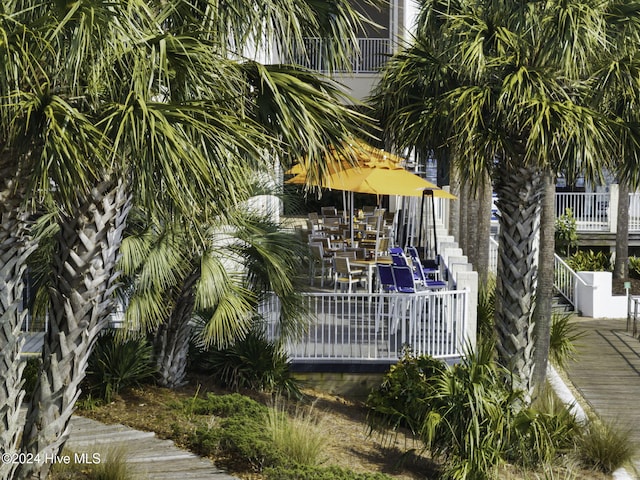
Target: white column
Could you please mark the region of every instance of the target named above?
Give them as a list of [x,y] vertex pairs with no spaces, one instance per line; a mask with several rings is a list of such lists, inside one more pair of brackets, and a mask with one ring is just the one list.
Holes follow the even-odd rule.
[[617,233],[617,214],[619,202],[619,188],[618,184],[611,184],[609,187],[609,210],[608,214],[609,226],[609,233]]

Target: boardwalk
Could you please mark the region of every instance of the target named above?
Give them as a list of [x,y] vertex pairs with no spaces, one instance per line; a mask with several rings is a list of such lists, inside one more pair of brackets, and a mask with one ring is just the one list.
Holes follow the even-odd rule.
[[[105,459],[109,451],[119,448],[123,449],[128,464],[137,479],[172,480],[176,479],[189,480],[238,480],[218,468],[210,461],[194,454],[177,448],[172,441],[158,439],[153,432],[145,432],[118,425],[106,425],[90,419],[74,416],[72,420],[72,430],[70,438],[66,445],[66,449],[72,452],[71,458],[91,460],[95,454],[101,460]],[[87,453],[87,457],[82,457],[82,453]]]
[[637,406],[640,395],[640,341],[626,331],[626,319],[595,319],[579,318],[579,326],[586,334],[579,342],[576,360],[568,365],[567,372],[572,383],[597,414],[604,419],[632,429],[632,440],[640,447],[640,410]]

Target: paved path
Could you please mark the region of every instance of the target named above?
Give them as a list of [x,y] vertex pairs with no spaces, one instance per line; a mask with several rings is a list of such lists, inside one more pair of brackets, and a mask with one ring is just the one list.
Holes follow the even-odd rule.
[[[572,383],[586,401],[601,418],[616,423],[623,428],[632,428],[631,438],[640,448],[640,409],[638,405],[640,398],[640,341],[626,331],[626,319],[592,319],[579,317],[578,321],[581,330],[585,331],[585,336],[579,340],[575,362],[568,363],[566,371]],[[640,467],[640,462],[636,462],[636,466]]]
[[[92,459],[95,454],[101,461],[107,457],[109,451],[114,451],[121,448],[136,478],[142,480],[238,480],[215,466],[211,461],[184,450],[178,449],[172,441],[156,438],[154,432],[145,432],[119,425],[106,425],[96,421],[74,415],[72,419],[72,433],[65,447],[72,452],[71,457],[83,463]],[[88,453],[87,457],[83,458],[81,453]]]

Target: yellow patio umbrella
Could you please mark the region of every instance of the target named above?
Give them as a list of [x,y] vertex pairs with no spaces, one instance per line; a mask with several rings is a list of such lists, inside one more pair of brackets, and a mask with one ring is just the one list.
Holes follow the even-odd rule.
[[[425,190],[432,190],[435,197],[441,198],[456,199],[457,197],[441,189],[436,185],[408,171],[399,165],[386,162],[368,162],[360,166],[347,168],[329,175],[319,182],[314,182],[310,184],[324,188],[360,193],[380,195],[422,196]],[[303,171],[285,182],[292,184],[308,184],[308,177]]]
[[[329,159],[328,174],[318,180],[311,180],[307,177],[306,169],[301,162],[286,173],[296,175],[285,182],[291,184],[312,185],[324,188],[359,193],[382,195],[392,195],[416,197],[422,197],[427,194],[432,197],[452,199],[458,198],[443,190],[436,185],[408,171],[401,166],[402,158],[359,141],[354,149],[356,153],[356,166],[338,156]],[[353,196],[350,202],[353,209]]]

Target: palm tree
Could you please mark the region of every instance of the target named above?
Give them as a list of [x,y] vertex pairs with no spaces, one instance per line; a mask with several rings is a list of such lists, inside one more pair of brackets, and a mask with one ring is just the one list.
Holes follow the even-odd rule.
[[[201,214],[204,203],[213,212],[220,195],[241,197],[249,184],[245,169],[272,168],[274,151],[284,162],[293,147],[317,161],[329,142],[341,143],[362,118],[341,105],[343,98],[337,84],[313,78],[300,68],[263,69],[242,55],[249,45],[260,47],[265,38],[280,55],[303,48],[303,36],[352,31],[357,18],[345,1],[334,2],[335,8],[321,16],[323,2],[295,2],[291,0],[237,1],[223,9],[215,1],[105,2],[91,0],[70,3],[16,0],[2,3],[0,14],[2,68],[0,74],[0,145],[2,149],[3,201],[3,232],[18,220],[13,236],[3,237],[2,271],[9,285],[18,284],[21,268],[3,268],[23,258],[26,248],[21,231],[28,231],[17,208],[24,205],[30,213],[55,205],[61,230],[57,238],[54,282],[52,286],[52,324],[46,341],[44,367],[22,437],[24,450],[42,458],[58,451],[65,442],[70,417],[91,346],[113,304],[112,293],[117,281],[115,262],[131,202],[153,211],[161,209],[188,219]],[[249,77],[264,83],[272,94],[275,108],[269,118],[273,125],[284,126],[277,135],[256,121],[256,90]],[[24,478],[34,473],[45,477],[49,464],[22,465],[16,478]],[[3,376],[7,391],[19,391],[19,372],[8,362],[10,372]],[[11,315],[14,299],[2,311],[7,333],[15,331],[18,320]],[[16,396],[2,408],[15,423]],[[334,51],[334,61],[339,63],[348,47]],[[0,344],[2,351],[16,352],[14,343]],[[260,75],[247,75],[250,64]]]
[[247,211],[246,205],[237,205],[223,217],[202,229],[207,240],[204,248],[200,248],[192,230],[188,232],[180,225],[161,225],[157,222],[150,227],[142,223],[143,228],[123,241],[120,265],[128,280],[125,319],[125,325],[134,325],[152,332],[156,365],[161,385],[174,389],[185,382],[189,343],[193,336],[193,315],[205,319],[202,338],[194,339],[199,343],[223,347],[246,334],[252,326],[258,304],[269,291],[277,295],[283,308],[280,317],[282,331],[286,333],[296,329],[303,309],[294,281],[305,253],[302,244],[290,234],[282,232],[276,223]]
[[608,2],[519,2],[459,0],[455,1],[423,1],[418,27],[418,35],[413,44],[391,61],[374,99],[380,110],[390,115],[385,125],[402,144],[419,141],[449,145],[459,154],[461,176],[478,181],[486,172],[492,175],[498,197],[497,206],[501,213],[500,224],[496,317],[499,361],[512,372],[512,385],[530,396],[533,389],[533,328],[532,315],[535,305],[537,249],[539,230],[540,199],[545,170],[557,171],[574,153],[587,173],[598,172],[612,139],[610,123],[587,105],[585,86],[597,54],[602,56],[607,34],[607,20],[613,12]]

